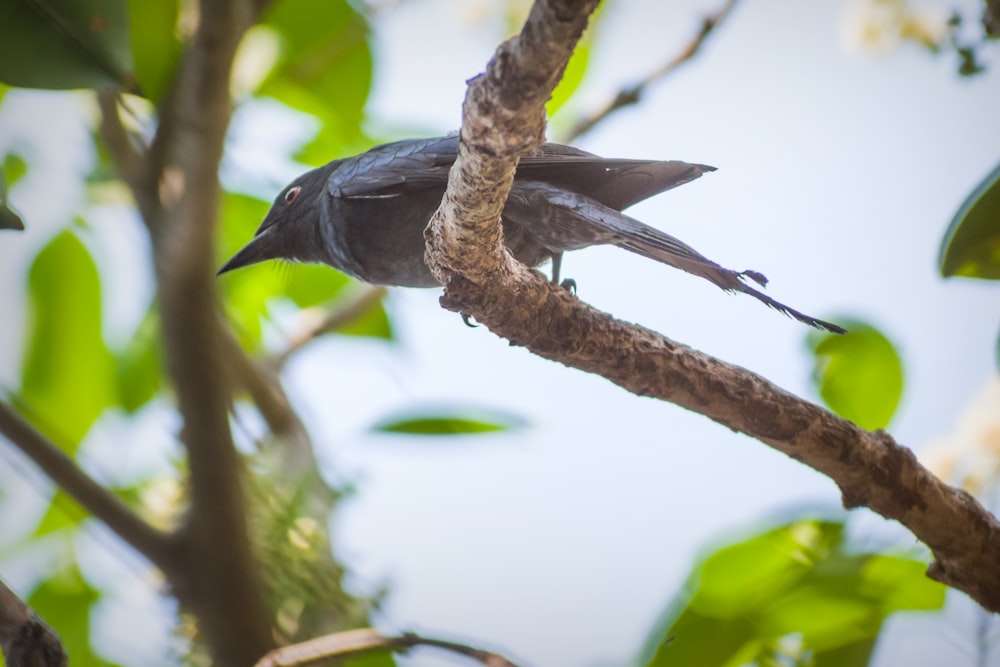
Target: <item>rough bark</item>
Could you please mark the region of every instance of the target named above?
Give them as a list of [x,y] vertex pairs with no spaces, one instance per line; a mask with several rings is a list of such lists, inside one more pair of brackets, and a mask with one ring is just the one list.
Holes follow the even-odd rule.
[[65,667],[68,663],[67,656],[57,636],[7,585],[0,580],[0,644],[7,667]]

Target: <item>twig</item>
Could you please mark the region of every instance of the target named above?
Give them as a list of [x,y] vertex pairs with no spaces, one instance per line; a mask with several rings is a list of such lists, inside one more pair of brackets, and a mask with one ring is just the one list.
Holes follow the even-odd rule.
[[303,667],[322,661],[347,658],[373,651],[404,651],[418,645],[435,647],[469,657],[489,667],[518,667],[515,663],[498,654],[464,644],[421,636],[414,633],[407,633],[397,636],[385,636],[370,628],[365,628],[331,634],[271,651],[258,662],[254,667]]
[[160,568],[165,569],[173,562],[168,535],[161,532],[140,518],[116,496],[92,479],[62,450],[34,428],[6,403],[0,402],[0,433],[29,457],[57,485],[95,517],[103,522],[122,539]]
[[316,470],[316,461],[313,443],[305,426],[291,405],[282,385],[280,377],[269,364],[259,362],[249,357],[233,336],[231,330],[227,329],[222,332],[222,342],[226,348],[226,354],[236,382],[247,392],[266,422],[272,434],[281,438],[282,455],[279,460],[284,479],[299,478]]
[[571,143],[616,111],[639,102],[646,89],[666,77],[696,55],[716,28],[729,14],[737,0],[726,0],[723,6],[714,13],[703,18],[698,32],[679,53],[648,74],[637,83],[622,88],[618,93],[589,115],[579,119],[561,139],[565,143]]
[[387,291],[385,287],[368,285],[362,285],[345,299],[336,303],[320,318],[310,319],[305,326],[291,337],[287,348],[274,356],[273,363],[276,368],[282,368],[291,356],[311,341],[320,336],[337,330],[353,322],[366,313],[383,299]]
[[[912,451],[897,444],[885,431],[868,432],[818,406],[790,394],[757,375],[694,350],[647,329],[622,322],[587,305],[514,260],[499,244],[500,211],[510,186],[516,152],[533,149],[530,139],[543,128],[537,103],[551,95],[551,72],[560,73],[593,5],[537,1],[520,36],[501,46],[483,74],[470,82],[465,102],[458,159],[451,171],[448,189],[427,233],[427,261],[446,288],[440,302],[446,308],[471,315],[495,333],[547,359],[602,376],[637,395],[660,398],[706,416],[731,429],[747,434],[829,476],[840,487],[845,508],[867,507],[908,527],[935,555],[927,575],[964,592],[991,611],[1000,611],[1000,522],[970,495],[946,485],[918,463]],[[572,30],[547,30],[536,21],[574,25]],[[519,91],[518,84],[533,81],[538,87]]]
[[107,90],[97,92],[97,100],[101,115],[99,129],[118,174],[131,191],[144,221],[154,219],[159,204],[156,198],[152,196],[153,190],[148,184],[143,182],[143,161],[145,157],[145,148],[140,146],[136,137],[130,134],[122,122],[119,112],[120,95],[117,91]]
[[65,667],[68,663],[67,656],[57,636],[51,628],[11,590],[0,580],[0,642],[7,667]]

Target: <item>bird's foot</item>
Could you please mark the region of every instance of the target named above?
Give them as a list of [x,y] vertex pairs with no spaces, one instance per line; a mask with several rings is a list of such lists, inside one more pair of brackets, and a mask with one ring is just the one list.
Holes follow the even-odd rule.
[[471,321],[472,316],[466,313],[460,313],[462,319],[465,325],[471,328],[478,328],[478,325]]
[[561,287],[569,292],[573,295],[576,295],[577,291],[577,284],[575,280],[571,278],[566,278],[559,283]]

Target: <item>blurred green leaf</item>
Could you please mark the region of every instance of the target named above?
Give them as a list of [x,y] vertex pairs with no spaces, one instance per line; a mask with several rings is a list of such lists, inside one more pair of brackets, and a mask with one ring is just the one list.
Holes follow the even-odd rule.
[[220,233],[217,245],[217,261],[220,265],[239,250],[252,238],[257,228],[268,212],[270,204],[262,200],[242,194],[227,192],[223,194]]
[[46,510],[33,533],[33,537],[42,537],[69,528],[74,528],[80,525],[89,516],[76,501],[59,488],[54,494]]
[[4,0],[0,5],[0,41],[4,46],[4,56],[0,60],[0,80],[15,86],[52,89],[85,88],[115,88],[129,90],[134,88],[127,8],[125,0]]
[[352,321],[337,329],[335,333],[342,335],[361,336],[393,340],[395,335],[387,313],[382,301],[370,308],[363,314]]
[[975,189],[963,203],[952,220],[942,242],[939,254],[939,270],[943,277],[962,276],[996,280],[1000,279],[1000,164]]
[[711,615],[739,615],[759,606],[763,600],[770,598],[775,590],[791,587],[809,572],[817,556],[829,549],[829,541],[839,539],[839,534],[831,527],[821,524],[803,523],[771,531],[753,539],[718,551],[706,558],[702,566],[697,596],[692,601],[692,606]]
[[58,635],[65,650],[70,657],[73,667],[105,666],[111,664],[97,655],[91,645],[91,614],[101,594],[85,581],[76,564],[63,565],[61,570],[44,580],[26,601]]
[[481,410],[463,410],[454,411],[450,414],[435,414],[412,416],[387,417],[372,426],[371,430],[378,432],[418,435],[464,435],[511,430],[523,427],[524,421],[509,415],[502,415]]
[[864,564],[860,572],[860,585],[867,595],[879,600],[885,613],[907,609],[937,609],[943,604],[946,588],[941,584],[925,576],[927,565],[922,562],[889,555],[873,555]]
[[295,304],[302,308],[310,307],[326,302],[341,292],[352,281],[346,275],[327,266],[316,264],[293,264],[288,266],[287,277],[283,291]]
[[281,54],[274,68],[261,84],[257,93],[275,98],[292,107],[316,116],[325,124],[314,145],[307,146],[300,158],[312,164],[324,163],[336,157],[355,153],[368,146],[362,128],[364,110],[372,80],[372,56],[369,44],[369,31],[366,19],[345,0],[333,0],[317,3],[306,0],[286,0],[274,4],[263,24],[277,33],[281,43]]
[[[265,314],[268,299],[279,291],[281,280],[272,261],[264,264],[254,265],[220,277],[217,282],[224,295],[223,300],[227,314],[235,326],[235,330],[244,345],[251,348],[259,347],[261,335],[261,319]],[[217,259],[218,266],[235,253],[252,238],[257,227],[266,214],[269,204],[253,197],[232,193],[225,193],[223,197]]]
[[345,667],[396,667],[396,661],[391,651],[376,651],[371,653],[366,654],[343,661],[342,666]]
[[578,89],[583,80],[590,62],[591,51],[595,34],[603,13],[601,4],[593,14],[586,30],[579,41],[569,61],[561,79],[546,106],[548,116],[552,116],[560,110]]
[[128,0],[128,9],[132,39],[132,54],[135,64],[135,71],[143,96],[157,103],[162,97],[168,86],[181,53],[181,44],[177,36],[177,25],[179,10],[179,0]]
[[681,665],[724,665],[763,664],[761,656],[781,654],[783,638],[796,637],[802,655],[812,655],[818,666],[859,667],[867,664],[885,617],[896,611],[939,609],[943,604],[945,587],[924,577],[925,563],[899,557],[849,552],[844,542],[842,523],[807,519],[782,526],[738,544],[727,546],[706,557],[693,571],[684,592],[674,600],[648,640],[644,659],[650,667]]
[[822,398],[829,408],[839,415],[866,429],[884,428],[888,425],[900,401],[903,388],[903,370],[901,358],[888,338],[870,324],[858,321],[848,321],[845,325],[849,332],[843,335],[826,334],[811,332],[807,339],[814,353],[815,365],[813,377]]
[[864,666],[869,664],[877,640],[874,636],[851,643],[847,643],[824,651],[815,651],[811,667],[839,667]]
[[2,167],[3,175],[6,179],[6,186],[11,187],[17,183],[27,172],[27,162],[19,155],[10,151],[4,157]]
[[75,449],[104,408],[117,403],[114,360],[103,342],[101,331],[101,296],[98,272],[87,250],[74,233],[68,230],[60,233],[37,255],[30,269],[28,282],[31,313],[28,324],[28,350],[22,374],[21,397],[30,408],[29,415],[40,429],[65,446]]
[[162,384],[162,350],[160,336],[158,309],[153,304],[124,349],[116,355],[117,385],[122,407],[129,413],[135,412],[155,396]]

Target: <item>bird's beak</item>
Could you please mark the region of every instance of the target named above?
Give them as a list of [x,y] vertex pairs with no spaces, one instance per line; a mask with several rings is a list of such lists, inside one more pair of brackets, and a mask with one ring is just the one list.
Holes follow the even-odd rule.
[[274,258],[270,253],[271,247],[270,236],[273,226],[259,232],[254,238],[223,265],[217,272],[217,276],[230,271]]

